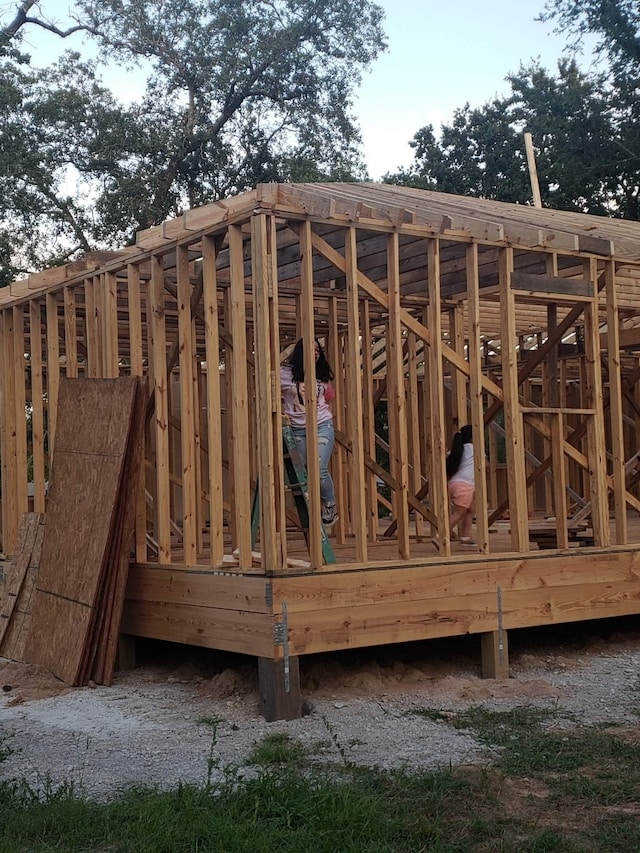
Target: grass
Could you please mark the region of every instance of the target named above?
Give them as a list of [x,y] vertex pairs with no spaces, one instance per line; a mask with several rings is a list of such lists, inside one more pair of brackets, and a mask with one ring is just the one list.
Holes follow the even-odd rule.
[[[46,853],[50,851],[122,853],[284,853],[480,853],[629,853],[640,849],[640,748],[631,732],[623,729],[579,728],[572,719],[530,706],[501,713],[473,706],[462,713],[441,713],[428,708],[413,711],[427,721],[440,720],[474,735],[491,749],[496,759],[490,768],[470,767],[434,772],[384,771],[347,764],[324,766],[300,744],[285,734],[271,734],[255,745],[251,758],[252,770],[229,768],[202,787],[182,786],[173,791],[131,790],[112,802],[100,804],[76,797],[68,786],[36,796],[25,783],[0,784],[0,853]],[[215,730],[218,720],[201,721]]]

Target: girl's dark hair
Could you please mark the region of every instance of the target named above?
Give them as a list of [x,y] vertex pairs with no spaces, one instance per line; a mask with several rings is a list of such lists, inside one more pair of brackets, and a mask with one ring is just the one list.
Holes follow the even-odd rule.
[[464,445],[472,442],[472,429],[471,425],[464,425],[453,437],[451,447],[446,459],[446,469],[447,479],[456,473],[460,465],[462,458]]
[[[304,382],[304,363],[303,342],[302,338],[297,341],[289,358],[292,372],[292,377],[295,382]],[[334,374],[326,358],[324,350],[320,343],[316,338],[316,342],[319,348],[319,357],[315,364],[316,378],[323,382],[328,382],[334,379]]]

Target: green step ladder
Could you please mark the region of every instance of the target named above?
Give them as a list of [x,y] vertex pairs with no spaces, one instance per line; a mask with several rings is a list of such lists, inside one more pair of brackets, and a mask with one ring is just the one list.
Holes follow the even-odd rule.
[[[303,533],[308,544],[309,526],[309,493],[306,466],[296,444],[290,424],[286,423],[282,426],[285,486],[291,491]],[[252,547],[256,543],[260,521],[259,484],[256,482],[253,500],[251,520],[251,537]],[[321,523],[321,538],[323,558],[326,564],[334,564],[336,560],[325,527]]]

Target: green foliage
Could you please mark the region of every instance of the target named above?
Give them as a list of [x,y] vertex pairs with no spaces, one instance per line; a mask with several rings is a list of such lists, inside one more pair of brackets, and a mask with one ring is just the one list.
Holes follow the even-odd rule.
[[600,55],[608,61],[599,69],[583,73],[574,60],[562,59],[553,74],[535,62],[506,77],[512,92],[474,109],[468,104],[454,112],[453,122],[443,124],[438,135],[431,124],[418,130],[411,143],[415,153],[411,168],[385,177],[387,182],[519,203],[528,203],[532,195],[522,133],[531,132],[534,144],[538,179],[543,206],[547,207],[640,220],[640,12],[637,2],[581,2],[577,0],[548,0],[545,21],[555,18],[560,28],[579,40],[587,34],[598,35]]
[[607,61],[616,77],[623,81],[638,83],[640,71],[640,8],[636,0],[553,0],[547,0],[541,19],[546,21],[555,20],[557,32],[565,32],[570,36],[572,45],[577,49],[583,44],[586,36],[596,37],[596,53]]
[[[77,0],[70,14],[97,50],[99,59],[88,63],[78,53],[68,52],[54,65],[38,71],[17,51],[26,22],[12,34],[10,26],[0,27],[0,257],[4,282],[21,272],[65,261],[79,251],[128,242],[135,231],[158,223],[182,210],[243,191],[263,180],[353,180],[364,176],[359,134],[352,115],[353,94],[363,72],[385,46],[379,7],[368,0],[189,0],[177,4],[164,0]],[[103,61],[147,75],[145,93],[137,103],[121,103],[102,81]],[[43,18],[33,18],[45,25],[48,0],[35,6]]]
[[267,767],[274,765],[300,765],[305,756],[305,751],[301,744],[297,743],[285,733],[275,733],[265,737],[262,741],[255,746],[249,758],[247,763]]

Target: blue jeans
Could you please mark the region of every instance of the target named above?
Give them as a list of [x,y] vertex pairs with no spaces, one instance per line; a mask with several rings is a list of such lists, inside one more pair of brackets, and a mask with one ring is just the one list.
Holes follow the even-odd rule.
[[[335,441],[334,423],[332,419],[323,422],[317,426],[321,502],[324,506],[336,504],[334,485],[328,467]],[[305,462],[307,457],[306,446],[306,428],[291,426],[292,433],[298,449]]]

